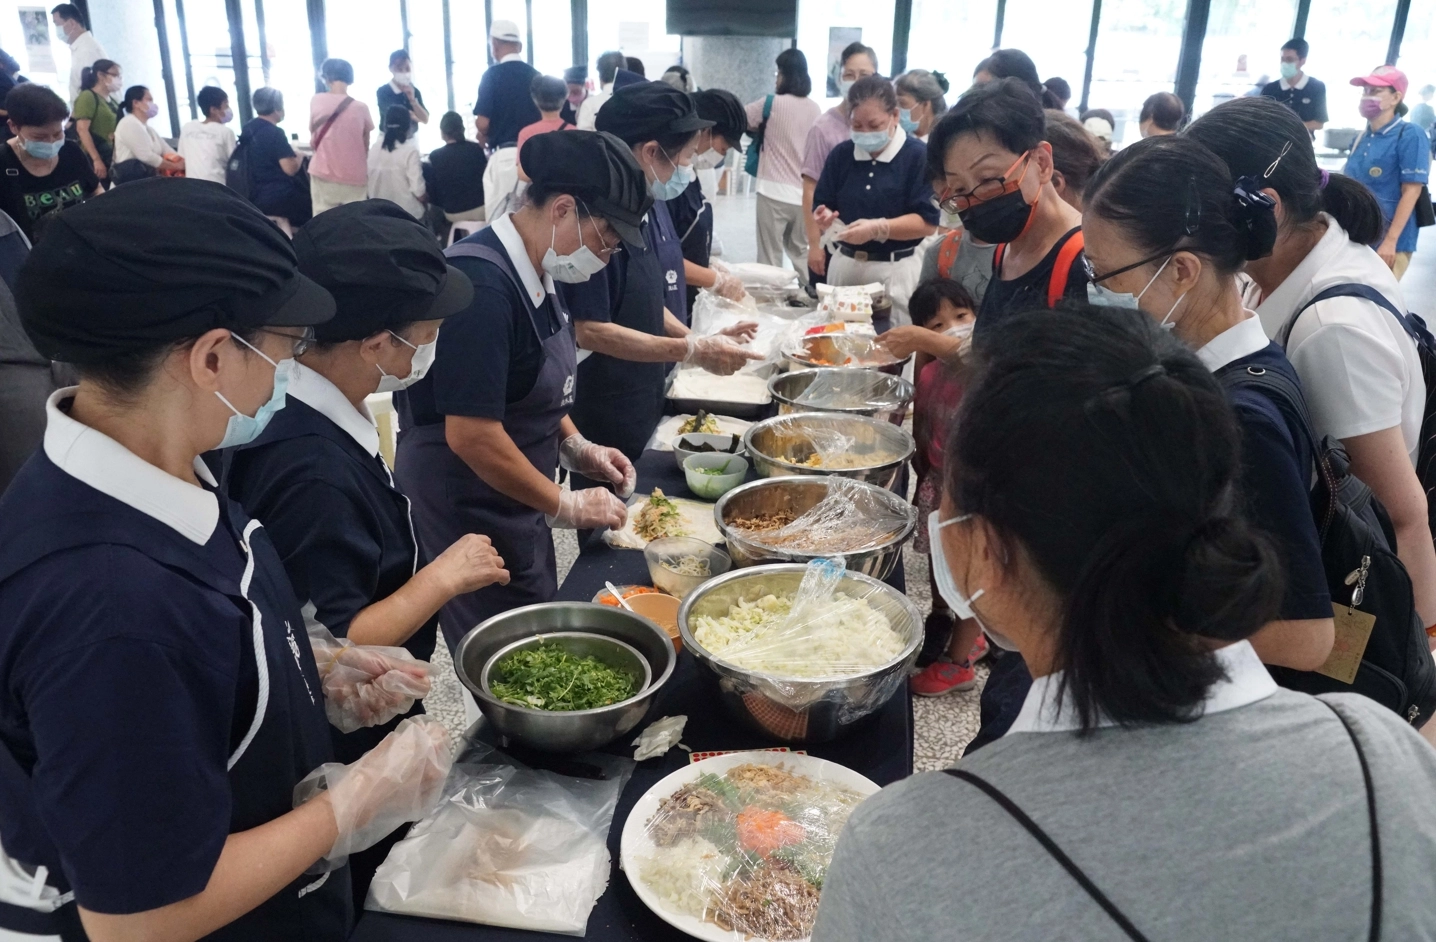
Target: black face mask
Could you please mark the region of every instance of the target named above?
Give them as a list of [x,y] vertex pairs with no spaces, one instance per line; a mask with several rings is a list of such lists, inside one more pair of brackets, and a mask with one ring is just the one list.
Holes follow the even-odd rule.
[[1028,205],[1020,189],[976,204],[958,214],[964,226],[976,239],[989,244],[1008,243],[1019,237],[1027,226],[1035,210],[1035,203]]

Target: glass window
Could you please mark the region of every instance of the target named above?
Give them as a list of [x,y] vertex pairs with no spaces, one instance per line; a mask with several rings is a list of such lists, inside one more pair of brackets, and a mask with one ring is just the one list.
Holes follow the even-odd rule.
[[1413,0],[1397,64],[1408,76],[1409,86],[1406,102],[1413,111],[1424,102],[1428,107],[1417,112],[1411,116],[1413,120],[1418,120],[1430,131],[1429,121],[1432,114],[1433,93],[1423,91],[1436,84],[1436,0]]
[[571,0],[532,0],[533,32],[533,66],[542,73],[561,78],[564,70],[574,65],[571,29]]
[[1279,79],[1280,48],[1291,36],[1296,10],[1295,0],[1212,0],[1193,109],[1194,116],[1198,116],[1221,102],[1258,91],[1263,84]]
[[1140,136],[1137,126],[1142,103],[1154,92],[1173,91],[1186,9],[1186,0],[1107,0],[1103,4],[1094,59],[1093,80],[1089,100],[1089,108],[1110,110],[1116,120],[1114,144],[1119,145],[1137,140]]
[[[1305,38],[1311,46],[1306,71],[1324,82],[1327,87],[1329,128],[1357,128],[1364,125],[1357,108],[1362,89],[1349,85],[1351,78],[1368,74],[1385,61],[1395,14],[1396,0],[1312,0]],[[1422,19],[1414,8],[1408,22],[1407,35]],[[1424,22],[1429,24],[1431,9],[1428,3],[1424,15]]]
[[[186,25],[195,93],[207,86],[216,86],[225,90],[237,115],[238,109],[234,78],[235,74],[227,13],[223,0],[189,0],[185,4]],[[181,124],[191,119],[191,111],[196,119],[204,119],[189,100],[185,84],[183,59],[179,51],[179,31],[176,23],[171,34],[172,62],[175,67],[176,92],[182,114]],[[249,38],[254,35],[253,6],[246,11],[246,51],[254,63],[250,73],[251,88],[262,86],[262,72],[259,66],[257,38]],[[153,96],[163,109],[164,92],[160,76],[142,76],[126,66],[125,81],[127,86],[138,81],[148,81]],[[286,99],[286,110],[292,114],[307,113],[307,95],[300,106]]]
[[[327,47],[329,57],[345,59],[353,66],[355,80],[349,94],[368,105],[376,126],[382,125],[383,117],[377,113],[376,89],[392,80],[388,65],[390,54],[404,45],[399,0],[345,0],[344,4],[328,3],[326,13]],[[303,6],[290,0],[277,0],[281,3],[299,8]],[[304,111],[306,123],[308,111],[306,98]],[[287,105],[290,112],[296,112],[295,105]]]
[[1086,45],[1090,32],[1091,0],[1006,0],[1002,47],[1021,49],[1033,59],[1041,81],[1056,76],[1066,79],[1072,88],[1071,108],[1080,104],[1082,84],[1086,63]]
[[421,151],[428,152],[442,143],[438,128],[441,117],[449,108],[444,56],[442,6],[440,0],[407,0],[409,35],[408,47],[411,58],[414,85],[423,97],[425,105],[430,114],[430,121],[419,128],[417,139]]
[[[830,51],[830,27],[861,29],[861,42],[875,50],[879,58],[879,72],[886,75],[891,73],[894,0],[830,0],[820,4],[799,2],[798,45],[807,58],[814,86],[813,97],[818,100],[826,99],[826,77],[830,71],[836,76],[837,65],[829,61],[848,43],[842,42]],[[910,48],[908,65],[942,69],[915,59]],[[825,108],[837,103],[835,99],[827,99]],[[919,29],[914,18],[912,34],[916,35]]]
[[[667,34],[666,17],[666,0],[588,0],[588,34],[591,77],[597,86],[596,60],[605,51],[618,50],[643,61],[646,76],[651,79],[658,79],[668,67],[678,62],[681,54],[681,36]],[[536,34],[539,12],[536,6],[535,12]]]
[[[979,62],[990,53],[996,18],[996,0],[973,0],[958,4],[950,0],[913,0],[907,63],[910,68],[922,68],[944,72],[950,83],[948,101],[951,105],[958,95],[971,85],[971,77]],[[1011,12],[1006,15],[1007,28],[1013,25]],[[1079,69],[1074,87],[1079,86],[1081,74]],[[1009,0],[1008,11],[1016,0]]]
[[[281,0],[256,0],[256,4],[262,3],[265,20],[265,37],[269,68],[268,78],[265,82],[257,45],[249,45],[251,89],[255,90],[266,84],[281,91],[285,101],[286,118],[283,127],[288,132],[301,134],[301,140],[307,140],[308,103],[315,91],[315,70],[307,10],[305,4]],[[246,35],[250,32],[250,24],[246,22]],[[183,84],[181,74],[176,84]]]

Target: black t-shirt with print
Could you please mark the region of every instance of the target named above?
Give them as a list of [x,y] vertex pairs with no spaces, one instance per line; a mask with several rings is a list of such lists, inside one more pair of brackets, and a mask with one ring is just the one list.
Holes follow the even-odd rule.
[[[1014,279],[1004,280],[995,271],[982,300],[973,333],[975,343],[1001,320],[1011,314],[1049,307],[1048,295],[1057,260],[1067,242],[1080,231],[1080,227],[1071,230],[1062,237],[1032,270]],[[1080,250],[1072,260],[1062,297],[1073,300],[1085,300],[1087,296],[1087,280],[1082,254]]]
[[28,237],[33,239],[35,223],[45,215],[82,202],[93,194],[99,182],[90,159],[76,143],[67,140],[60,151],[55,169],[47,176],[37,176],[24,166],[12,147],[7,144],[0,145],[0,208],[11,217]]

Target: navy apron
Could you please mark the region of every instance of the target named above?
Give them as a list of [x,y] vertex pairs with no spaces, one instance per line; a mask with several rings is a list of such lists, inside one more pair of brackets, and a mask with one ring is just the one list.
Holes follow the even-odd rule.
[[[211,591],[226,594],[251,621],[251,633],[241,646],[254,659],[263,696],[256,695],[254,704],[236,703],[236,716],[253,715],[248,723],[236,723],[237,740],[231,743],[228,776],[231,788],[231,835],[274,820],[293,809],[293,788],[304,775],[333,758],[330,736],[319,680],[297,601],[278,555],[258,521],[249,520],[236,503],[219,496],[224,528],[235,536],[245,566],[242,573],[220,573],[184,546],[185,539],[134,510],[135,518],[78,511],[74,520],[48,521],[0,554],[0,579],[5,579],[45,556],[71,547],[107,543],[129,546],[167,566],[179,569]],[[204,938],[208,942],[324,942],[344,940],[351,930],[353,910],[348,867],[317,877],[304,874],[255,909]],[[0,929],[60,935],[66,942],[85,939],[73,900],[49,915],[0,904]],[[6,796],[23,795],[29,778],[8,750],[0,747],[0,788]],[[20,862],[29,867],[48,866],[48,883],[67,894],[69,889],[57,860]]]
[[[431,559],[469,532],[489,536],[510,574],[509,585],[493,585],[454,598],[441,609],[440,626],[452,653],[467,632],[486,619],[519,606],[554,600],[557,589],[557,572],[552,533],[542,513],[490,487],[447,445],[444,422],[402,430],[396,472],[402,489],[411,499],[418,538]],[[573,326],[557,294],[548,294],[548,303],[555,304],[565,328],[543,340],[531,306],[525,305],[527,315],[542,344],[543,360],[533,388],[521,399],[506,406],[503,429],[533,466],[551,479],[559,467],[560,423],[574,403],[576,356]],[[507,256],[481,243],[460,242],[446,250],[447,257],[476,257],[496,266],[515,284],[521,297],[529,296]]]
[[[632,362],[593,352],[578,368],[577,395],[571,416],[578,430],[596,444],[615,447],[636,463],[662,417],[666,376],[671,364]],[[686,312],[682,249],[665,204],[656,201],[644,225],[646,248],[641,250],[626,246],[628,256],[621,300],[611,322],[655,336],[666,337],[664,306],[681,318]]]
[[[685,192],[673,200],[668,201],[670,219],[674,222],[676,231],[677,220],[673,218],[673,206],[696,210],[685,231],[677,233],[683,258],[701,267],[710,268],[713,231],[713,207],[702,194],[701,185],[695,180]],[[688,285],[685,292],[686,315],[680,315],[681,320],[691,326],[692,311],[699,289]]]

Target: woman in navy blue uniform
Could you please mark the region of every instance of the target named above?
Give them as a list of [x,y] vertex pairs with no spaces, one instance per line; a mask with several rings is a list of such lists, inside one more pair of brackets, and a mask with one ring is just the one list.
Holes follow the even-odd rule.
[[[288,240],[252,206],[222,186],[199,180],[144,181],[58,218],[20,273],[18,298],[26,331],[43,354],[77,365],[81,383],[50,398],[44,444],[17,476],[0,504],[0,864],[0,927],[14,933],[77,939],[343,940],[352,926],[351,888],[340,857],[373,842],[368,832],[419,817],[436,800],[450,761],[443,727],[425,717],[410,721],[361,761],[334,767],[323,686],[292,589],[264,528],[218,492],[199,454],[252,439],[284,403],[284,390],[311,327],[333,316],[330,295],[298,272]],[[317,770],[329,790],[295,808],[295,787]]]
[[762,358],[732,342],[749,339],[756,325],[737,325],[724,336],[694,337],[684,320],[687,312],[682,245],[665,202],[683,193],[694,178],[692,163],[700,131],[714,124],[697,116],[691,96],[664,83],[643,81],[618,89],[600,109],[596,121],[597,131],[615,134],[629,147],[646,180],[653,202],[642,225],[641,241],[616,256],[609,267],[583,283],[559,289],[575,323],[578,348],[591,353],[579,365],[572,419],[579,431],[594,442],[617,448],[631,460],[637,460],[661,418],[666,377],[673,363],[690,363],[719,374],[732,374],[749,360]]
[[[692,307],[699,288],[708,288],[723,297],[740,302],[747,294],[737,276],[711,261],[713,233],[713,207],[704,195],[699,179],[695,178],[682,193],[665,203],[681,245],[686,285],[686,322],[691,323]],[[720,89],[705,89],[692,94],[698,116],[713,123],[713,127],[698,131],[692,166],[697,170],[711,170],[721,165],[730,149],[739,147],[747,122],[743,105],[733,93]]]
[[467,631],[491,616],[518,606],[552,600],[558,587],[551,527],[622,527],[627,515],[623,501],[605,489],[563,490],[554,481],[561,466],[631,492],[636,476],[631,463],[618,451],[587,442],[567,416],[574,403],[576,353],[572,326],[553,282],[579,282],[602,270],[620,249],[620,241],[640,243],[638,224],[649,205],[640,170],[620,140],[590,131],[535,135],[524,145],[522,159],[532,179],[523,206],[448,249],[449,262],[473,282],[473,301],[444,322],[442,340],[428,375],[394,398],[402,419],[395,475],[411,502],[420,545],[432,554],[475,532],[488,536],[510,572],[510,580],[458,596],[444,606],[439,623],[452,651]]
[[[377,391],[396,391],[422,378],[433,358],[442,319],[468,307],[475,293],[467,275],[448,266],[430,231],[389,200],[373,199],[344,205],[317,217],[297,232],[293,244],[301,271],[336,298],[335,317],[315,327],[315,343],[299,356],[285,407],[254,442],[223,453],[224,483],[228,494],[265,525],[292,582],[310,632],[331,648],[331,636],[365,646],[401,647],[419,662],[427,661],[435,648],[439,609],[454,596],[509,579],[487,536],[465,533],[429,563],[416,544],[407,497],[398,489],[380,453],[378,429],[364,399]],[[337,759],[350,763],[366,753],[406,716],[424,712],[419,701],[389,722],[344,733],[332,728]],[[350,860],[356,904],[363,900],[373,873],[400,835],[399,831]]]

